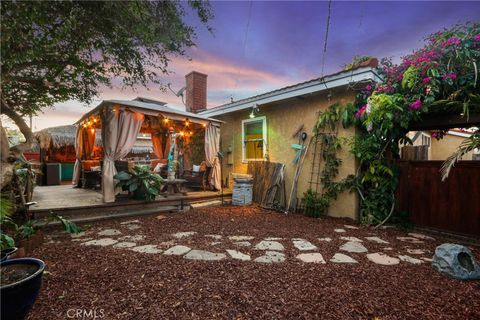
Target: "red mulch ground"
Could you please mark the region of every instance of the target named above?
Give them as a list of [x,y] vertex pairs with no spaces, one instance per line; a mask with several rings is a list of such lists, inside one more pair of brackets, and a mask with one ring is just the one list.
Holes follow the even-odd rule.
[[[240,235],[251,235],[256,237],[253,243],[265,237],[306,238],[316,245],[328,264],[304,264],[294,258],[297,253],[290,240],[281,242],[286,246],[287,261],[283,263],[265,264],[238,261],[231,259],[215,262],[190,261],[180,257],[138,253],[125,249],[116,249],[109,247],[83,246],[78,242],[71,241],[68,235],[52,238],[62,243],[46,244],[34,252],[32,256],[45,260],[47,267],[41,293],[28,319],[68,319],[67,310],[74,309],[96,310],[99,319],[139,319],[371,319],[375,317],[382,319],[480,319],[480,282],[467,282],[450,279],[434,271],[429,264],[413,265],[403,262],[394,266],[379,266],[367,260],[365,254],[348,254],[360,262],[354,266],[327,262],[345,241],[338,239],[341,235],[363,237],[375,234],[389,242],[394,251],[386,251],[388,255],[405,254],[406,247],[415,248],[419,246],[398,241],[395,236],[405,236],[407,232],[394,229],[374,230],[362,227],[358,230],[347,230],[347,234],[337,234],[332,230],[354,222],[342,219],[315,219],[296,215],[290,216],[267,212],[255,207],[241,208],[227,206],[166,215],[161,221],[154,216],[140,218],[143,229],[127,232],[120,222],[132,219],[104,221],[91,226],[92,233],[100,228],[118,228],[125,234],[145,234],[147,238],[137,244],[156,244],[161,247],[164,241],[172,240],[171,234],[180,231],[198,231],[197,235],[177,242],[199,249],[222,252],[227,248],[236,249],[226,240],[217,246],[211,246],[210,242],[215,240],[204,237],[205,234]],[[426,241],[422,247],[433,253],[435,247],[445,241],[435,236],[435,241]],[[363,241],[370,253],[380,251],[386,246]],[[254,250],[241,248],[240,251],[252,254],[252,259],[262,254]],[[319,242],[317,237],[333,237],[333,242]],[[478,247],[473,250],[478,259],[480,251]]]

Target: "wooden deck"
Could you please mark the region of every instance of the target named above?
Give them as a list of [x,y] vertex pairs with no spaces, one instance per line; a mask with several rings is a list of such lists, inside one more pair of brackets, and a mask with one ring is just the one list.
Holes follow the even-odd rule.
[[[51,211],[74,220],[96,220],[118,216],[123,216],[153,213],[165,211],[176,211],[195,203],[217,200],[221,200],[221,192],[211,191],[197,191],[189,192],[185,195],[175,195],[166,197],[160,196],[154,201],[141,201],[131,199],[124,195],[117,197],[117,201],[110,203],[103,203],[101,191],[92,190],[88,189],[74,188],[70,185],[60,185],[56,186],[37,186],[34,190],[33,200],[38,204],[31,206],[30,211],[37,219],[48,215]],[[224,199],[229,201],[231,197],[231,190],[224,190]]]

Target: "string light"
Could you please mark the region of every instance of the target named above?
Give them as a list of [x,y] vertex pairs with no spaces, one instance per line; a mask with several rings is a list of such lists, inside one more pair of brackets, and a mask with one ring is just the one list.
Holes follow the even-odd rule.
[[179,132],[180,136],[184,136],[184,132],[182,131]]
[[185,126],[189,127],[187,126],[189,126],[189,120],[187,117],[185,121]]
[[168,118],[164,118],[163,120],[166,124],[167,122],[168,124],[169,120]]

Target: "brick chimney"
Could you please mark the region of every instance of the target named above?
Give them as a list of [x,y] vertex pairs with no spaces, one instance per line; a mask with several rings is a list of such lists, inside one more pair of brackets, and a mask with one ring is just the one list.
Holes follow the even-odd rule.
[[206,110],[207,102],[207,75],[194,71],[193,71],[185,76],[186,82],[186,111],[190,112],[195,113]]

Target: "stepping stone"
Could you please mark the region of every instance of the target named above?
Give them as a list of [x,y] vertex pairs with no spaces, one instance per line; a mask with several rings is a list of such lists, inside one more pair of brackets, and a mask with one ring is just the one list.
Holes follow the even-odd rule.
[[234,259],[240,260],[243,261],[250,261],[251,259],[250,255],[245,254],[235,250],[229,250],[227,249],[228,254]]
[[367,240],[381,244],[387,244],[390,243],[378,237],[374,236],[372,237],[366,237]]
[[265,255],[258,257],[254,260],[255,262],[266,263],[280,263],[285,261],[286,259],[285,255],[282,253],[274,251],[267,251],[266,250]]
[[425,242],[417,239],[418,238],[412,237],[397,237],[397,239],[401,241],[406,242],[417,244],[421,244]]
[[431,262],[434,260],[431,258],[422,257],[421,259],[427,262]]
[[353,253],[361,253],[368,252],[367,248],[362,245],[361,243],[354,241],[349,241],[340,247],[340,251],[341,250]]
[[332,239],[328,237],[324,237],[326,238],[316,238],[320,241],[323,241],[328,242],[332,241]]
[[119,230],[115,229],[106,229],[97,233],[99,234],[97,235],[104,236],[114,236],[119,235],[122,233]]
[[130,230],[136,230],[141,228],[141,227],[140,225],[136,225],[132,224],[133,225],[126,225],[126,228]]
[[81,233],[74,234],[70,234],[71,238],[75,238],[73,239],[83,237],[87,234],[84,232],[79,232]]
[[425,252],[425,250],[419,249],[407,249],[407,252],[411,254],[420,255],[424,254]]
[[350,225],[344,225],[345,228],[352,229],[360,229],[358,227]]
[[337,228],[339,229],[334,229],[334,232],[340,233],[344,233],[347,231],[345,229]]
[[114,244],[118,242],[117,240],[109,238],[102,238],[104,239],[93,240],[82,243],[82,245],[86,245],[88,246],[92,245],[99,246],[109,246]]
[[189,232],[178,232],[172,235],[176,238],[179,239],[192,236],[193,235],[197,233],[198,232],[194,232],[193,231]]
[[222,253],[215,253],[207,251],[201,250],[190,250],[184,257],[184,258],[192,260],[214,261],[222,260],[226,258],[226,255]]
[[349,256],[341,253],[336,253],[330,261],[330,262],[337,263],[357,263],[359,262]]
[[435,238],[425,235],[418,233],[408,233],[408,235],[419,239],[426,240],[435,240]]
[[218,241],[213,241],[215,242],[211,242],[210,245],[213,246],[220,244],[222,243]]
[[398,258],[402,261],[407,262],[413,264],[420,264],[424,263],[424,261],[405,255],[399,255]]
[[368,260],[369,260],[376,264],[383,265],[395,265],[400,263],[400,260],[396,258],[392,257],[389,256],[383,253],[370,253],[372,254],[367,254],[367,256]]
[[162,220],[167,218],[167,217],[163,215],[159,215],[155,218],[158,220]]
[[130,221],[126,221],[119,223],[122,225],[133,224],[140,223],[140,221],[138,220],[128,220]]
[[175,246],[170,248],[163,253],[165,255],[183,255],[190,251],[192,249],[188,247],[181,245],[177,245]]
[[319,253],[304,253],[296,256],[296,258],[306,263],[320,263],[324,264],[326,263],[321,254]]
[[163,251],[160,249],[158,249],[156,245],[144,245],[142,246],[134,247],[129,250],[131,250],[137,252],[151,254],[155,254],[160,253]]
[[222,235],[210,234],[204,236],[207,237],[212,238],[218,240],[222,239]]
[[118,238],[118,239],[124,241],[130,241],[134,242],[141,241],[145,239],[145,236],[143,235],[136,235],[130,236],[132,235],[129,235]]
[[132,242],[119,242],[113,245],[114,248],[128,248],[135,247],[136,245],[136,243]]
[[[79,242],[83,242],[94,239],[90,237],[86,238],[78,238],[72,239],[72,241]],[[48,244],[49,243],[59,243],[59,241],[50,240],[49,242],[45,242]]]
[[263,240],[270,241],[279,241],[283,240],[283,238],[277,237],[268,237],[270,238],[266,238]]
[[254,239],[256,237],[250,236],[228,236],[229,240],[234,241],[245,241]]
[[391,251],[394,249],[390,247],[386,247],[382,249],[385,251]]
[[252,245],[251,244],[249,241],[237,241],[239,242],[234,242],[235,245],[238,246],[248,247]]
[[294,239],[293,242],[294,245],[298,250],[303,251],[315,250],[318,248],[310,242],[304,239]]
[[364,242],[362,240],[356,237],[342,237],[344,236],[340,237],[340,239],[348,241],[360,242]]
[[255,249],[260,250],[265,250],[282,251],[284,250],[284,246],[280,243],[276,241],[262,241],[256,245],[255,248]]

